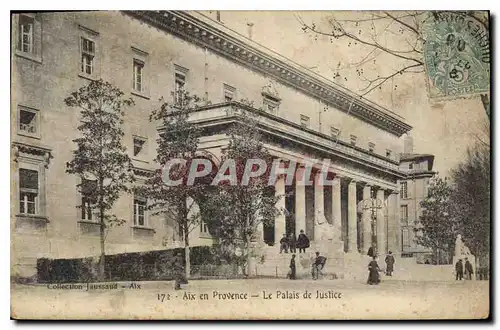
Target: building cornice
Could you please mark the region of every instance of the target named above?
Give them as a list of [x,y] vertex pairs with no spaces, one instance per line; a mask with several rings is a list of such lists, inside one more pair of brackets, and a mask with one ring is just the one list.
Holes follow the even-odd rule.
[[[335,140],[325,134],[305,128],[293,122],[287,120],[283,118],[245,104],[237,102],[229,102],[227,103],[213,104],[197,108],[191,113],[190,120],[203,128],[222,127],[241,121],[241,115],[240,111],[245,111],[259,115],[258,128],[261,132],[311,148],[316,151],[325,153],[354,163],[361,166],[378,170],[395,177],[399,179],[406,179],[406,173],[399,169],[399,162],[392,159],[368,152],[339,140]],[[162,134],[165,128],[160,126],[157,131]]]
[[429,170],[428,171],[422,170],[418,170],[420,171],[408,172],[407,173],[407,178],[411,180],[423,178],[429,178],[433,177],[436,173],[435,171]]
[[200,46],[205,47],[229,59],[270,76],[282,83],[291,86],[332,106],[393,134],[400,136],[412,129],[400,116],[318,75],[314,75],[301,66],[268,51],[265,51],[223,31],[189,13],[181,11],[125,11],[125,13],[155,27],[159,28]]

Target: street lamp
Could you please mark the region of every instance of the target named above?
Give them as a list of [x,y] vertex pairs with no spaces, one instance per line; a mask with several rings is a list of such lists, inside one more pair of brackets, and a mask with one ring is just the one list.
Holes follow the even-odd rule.
[[[377,240],[377,210],[384,208],[384,201],[379,199],[370,197],[366,199],[361,200],[358,204],[358,209],[362,210],[364,215],[364,211],[368,210],[370,213],[370,233],[371,239],[370,246],[375,250],[373,251],[378,251]],[[363,223],[361,228],[364,235],[363,227]],[[364,246],[361,248],[365,249],[368,247]],[[362,222],[364,220],[362,217]],[[379,219],[382,221],[384,219]],[[366,242],[366,239],[363,240]]]

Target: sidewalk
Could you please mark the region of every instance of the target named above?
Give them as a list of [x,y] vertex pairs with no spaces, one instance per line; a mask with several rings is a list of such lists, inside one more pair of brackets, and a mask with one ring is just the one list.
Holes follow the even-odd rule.
[[[189,280],[188,284],[182,285],[183,289],[188,290],[210,290],[218,288],[236,290],[245,290],[264,289],[273,290],[281,288],[287,289],[317,288],[327,288],[354,289],[367,287],[366,280],[339,279],[335,280],[323,279],[316,280],[308,279],[302,279],[292,280],[280,278],[255,278],[253,279],[218,279],[196,280]],[[382,275],[380,287],[390,287],[441,286],[447,286],[464,285],[471,282],[465,281],[411,281],[400,279],[396,276],[390,277]],[[119,289],[128,290],[128,289],[147,290],[173,290],[173,281],[121,281],[117,282],[91,282],[91,284],[117,284]],[[13,289],[46,288],[48,284],[44,283],[24,284],[17,284],[15,283],[10,286]],[[66,285],[70,284],[77,285],[82,285],[86,289],[88,283],[60,283]],[[51,291],[68,291],[60,289],[51,289]],[[481,282],[488,283],[488,281],[472,281],[475,282]],[[50,286],[58,285],[56,283],[51,283]]]

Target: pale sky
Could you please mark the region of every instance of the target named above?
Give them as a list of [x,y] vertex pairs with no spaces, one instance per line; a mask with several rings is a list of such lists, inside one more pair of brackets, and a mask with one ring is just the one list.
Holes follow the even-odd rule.
[[[413,128],[411,134],[414,139],[414,152],[435,154],[434,168],[443,176],[462,159],[468,145],[473,145],[476,135],[485,136],[485,128],[489,123],[479,96],[471,99],[462,99],[431,104],[427,96],[425,73],[399,75],[386,84],[381,90],[375,90],[365,97],[401,115]],[[313,34],[303,32],[296,17],[300,17],[307,23],[314,21],[319,27],[327,27],[326,18],[334,14],[337,19],[344,19],[358,17],[359,13],[341,12],[243,11],[221,11],[221,20],[228,27],[243,35],[248,37],[248,23],[253,23],[252,32],[252,40],[312,70],[328,79],[333,80],[334,71],[340,61],[343,67],[362,60],[370,50],[359,45],[348,46],[348,42],[340,39],[331,41],[325,37],[319,37],[316,41]],[[382,56],[376,57],[376,62],[371,61],[363,66],[365,75],[391,73],[401,65],[396,59]],[[342,77],[334,81],[359,94],[365,83],[357,76],[356,67],[341,70]],[[391,45],[400,49],[405,47],[405,42],[393,31],[397,31],[398,26],[392,26],[392,32],[378,35],[387,37],[384,41],[387,46]],[[211,17],[215,18],[215,13],[203,12]]]

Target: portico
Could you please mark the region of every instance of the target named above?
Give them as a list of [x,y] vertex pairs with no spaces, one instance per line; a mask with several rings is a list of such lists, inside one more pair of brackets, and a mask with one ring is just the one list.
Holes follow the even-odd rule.
[[[281,176],[277,181],[275,187],[275,194],[282,197],[277,203],[278,208],[285,211],[276,216],[274,223],[272,235],[270,230],[264,231],[264,226],[259,227],[258,239],[270,243],[278,244],[283,234],[289,235],[294,234],[298,236],[301,229],[305,232],[312,242],[319,242],[321,238],[319,230],[323,225],[327,225],[328,230],[333,230],[331,234],[339,239],[343,238],[343,252],[352,253],[366,254],[370,246],[375,247],[378,254],[386,254],[389,247],[393,249],[397,244],[397,219],[396,187],[389,188],[377,186],[370,182],[360,181],[353,178],[339,175],[332,171],[328,174],[335,177],[324,184],[320,181],[320,171],[312,171],[312,185],[306,185],[307,182],[303,180],[304,166],[298,168],[291,189],[285,189],[286,176]],[[377,207],[372,208],[363,206],[368,203],[374,203]],[[288,209],[286,205],[293,205],[293,209]],[[291,194],[284,194],[287,190],[291,191]],[[293,214],[287,218],[285,214]],[[289,198],[292,202],[288,203]]]
[[[313,243],[319,244],[321,240],[320,233],[327,232],[340,242],[344,253],[366,254],[370,246],[374,247],[379,255],[384,254],[389,250],[398,251],[400,226],[397,194],[399,190],[399,181],[406,176],[398,169],[398,161],[377,155],[340,141],[335,141],[327,135],[303,129],[298,125],[267,113],[260,113],[260,123],[266,148],[285,165],[290,162],[297,164],[295,172],[286,174],[293,176],[292,180],[287,180],[285,175],[279,176],[274,185],[276,195],[281,196],[276,205],[282,212],[276,216],[274,224],[259,225],[257,239],[271,245],[277,245],[283,235],[299,234],[302,229]],[[223,133],[228,124],[239,121],[239,117],[232,109],[239,107],[238,111],[257,111],[252,108],[235,102],[229,104],[213,105],[198,109],[192,116],[192,120],[201,120],[209,122],[211,131],[219,128],[221,133],[217,138],[213,135],[202,143],[205,148],[224,148],[228,139]],[[326,179],[325,184],[320,180],[322,170]],[[277,135],[282,139],[280,143],[275,143]]]

